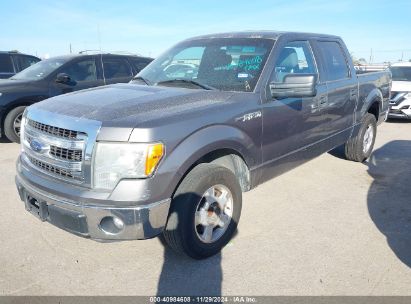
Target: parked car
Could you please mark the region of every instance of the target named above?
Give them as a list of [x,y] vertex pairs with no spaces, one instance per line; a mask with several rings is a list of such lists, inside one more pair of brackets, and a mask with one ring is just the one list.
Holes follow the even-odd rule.
[[103,54],[85,55],[80,54],[74,55],[61,56],[41,61],[7,80],[0,80],[0,135],[4,134],[8,139],[15,142],[19,142],[19,138],[22,114],[27,106],[50,97],[75,91],[109,84],[129,82],[135,74],[136,74],[152,61],[152,58],[125,55]]
[[15,51],[0,51],[0,79],[10,78],[17,73],[36,63],[41,59],[31,55],[23,54],[19,52]]
[[[243,32],[202,36],[183,41],[152,62],[128,84],[118,84],[55,97],[29,107],[24,114],[22,126],[22,151],[18,159],[16,180],[17,188],[27,210],[42,220],[84,237],[101,240],[123,240],[151,238],[160,234],[173,249],[197,259],[206,258],[219,252],[233,236],[240,218],[243,192],[344,143],[346,159],[361,162],[368,158],[372,152],[378,125],[384,121],[388,108],[391,74],[386,71],[357,75],[346,47],[339,37],[329,35],[273,32]],[[166,67],[181,61],[199,65],[194,78],[169,78]]]
[[390,108],[388,117],[390,118],[411,119],[411,62],[402,62],[393,64],[390,68],[392,75],[392,89],[390,101]]

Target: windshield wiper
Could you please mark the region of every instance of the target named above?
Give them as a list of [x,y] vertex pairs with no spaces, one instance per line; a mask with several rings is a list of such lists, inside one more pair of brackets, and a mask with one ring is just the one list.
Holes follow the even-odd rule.
[[193,80],[181,79],[172,79],[170,80],[162,81],[155,84],[158,85],[170,83],[187,83],[192,84],[201,88],[208,90],[216,90],[216,88]]
[[143,81],[146,85],[151,85],[149,81],[143,77],[139,76],[137,76],[132,79],[134,80],[139,80]]

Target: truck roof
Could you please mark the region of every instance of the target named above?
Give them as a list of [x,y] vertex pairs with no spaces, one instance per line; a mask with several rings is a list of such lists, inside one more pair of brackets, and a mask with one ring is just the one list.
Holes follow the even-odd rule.
[[97,53],[89,54],[83,53],[79,54],[77,53],[73,53],[71,54],[60,55],[56,56],[50,57],[50,59],[66,59],[68,60],[73,58],[86,57],[91,57],[101,55],[109,55],[115,57],[130,57],[128,58],[134,57],[144,59],[152,59],[152,58],[144,56],[141,56],[133,54],[123,54],[103,53]]
[[292,37],[297,36],[303,38],[324,38],[341,39],[340,37],[333,35],[313,33],[297,32],[275,31],[267,31],[251,31],[231,32],[219,33],[203,35],[187,39],[186,41],[199,39],[214,38],[259,38],[272,39],[276,40],[281,36],[288,36]]

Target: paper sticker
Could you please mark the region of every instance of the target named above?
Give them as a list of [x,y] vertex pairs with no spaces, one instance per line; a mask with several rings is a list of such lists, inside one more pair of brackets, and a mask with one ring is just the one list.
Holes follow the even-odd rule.
[[239,73],[238,76],[238,78],[248,78],[249,74],[245,73]]

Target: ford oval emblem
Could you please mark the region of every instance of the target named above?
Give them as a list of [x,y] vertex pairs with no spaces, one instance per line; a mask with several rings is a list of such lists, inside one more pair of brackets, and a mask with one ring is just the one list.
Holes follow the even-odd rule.
[[31,149],[34,151],[39,153],[43,151],[45,147],[42,143],[36,140],[31,140],[30,145]]

